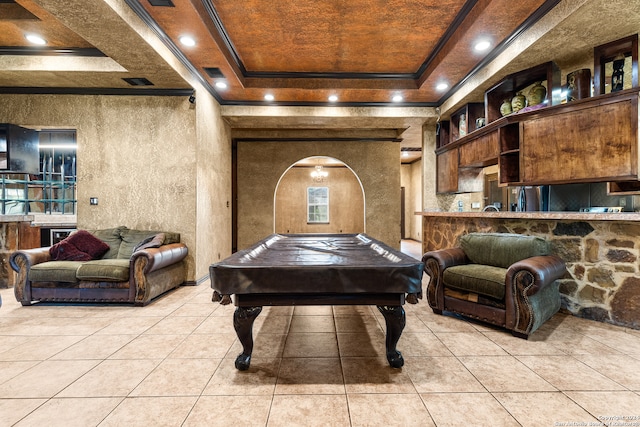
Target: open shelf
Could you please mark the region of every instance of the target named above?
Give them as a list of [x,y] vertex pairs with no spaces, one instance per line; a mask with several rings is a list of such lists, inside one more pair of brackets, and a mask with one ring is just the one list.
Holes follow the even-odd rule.
[[[476,119],[480,118],[485,116],[485,107],[483,103],[468,103],[451,115],[450,124],[450,142],[453,142],[464,136],[476,130]],[[465,115],[466,121],[466,134],[461,136],[460,131],[460,120],[462,115]]]
[[554,62],[547,62],[529,69],[512,74],[508,76],[494,87],[485,92],[486,122],[488,124],[503,117],[500,111],[500,107],[505,100],[510,100],[519,92],[531,85],[537,82],[542,82],[547,90],[547,105],[557,105],[561,103],[560,92],[560,70]]
[[519,150],[514,150],[509,152],[501,153],[499,157],[499,185],[504,186],[513,183],[519,182],[520,178],[520,172],[519,161],[520,159]]
[[446,145],[450,142],[450,121],[440,121],[437,126],[436,141],[436,147],[439,148]]

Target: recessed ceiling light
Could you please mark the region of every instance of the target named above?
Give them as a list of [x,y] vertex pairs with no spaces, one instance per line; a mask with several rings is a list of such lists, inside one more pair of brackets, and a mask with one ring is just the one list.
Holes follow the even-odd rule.
[[46,41],[41,37],[37,35],[33,34],[29,34],[25,36],[28,41],[34,44],[43,45],[47,44],[46,43]]
[[392,101],[395,102],[399,102],[403,101],[403,96],[398,94],[392,97]]
[[481,40],[475,44],[474,49],[479,52],[481,52],[487,50],[491,45],[491,43],[489,41],[485,40]]
[[190,36],[181,36],[179,40],[183,45],[191,47],[196,45],[196,41]]
[[443,83],[439,83],[436,87],[436,90],[440,91],[444,91],[445,90],[449,87],[447,83],[441,82]]
[[270,94],[266,94],[264,97],[265,100],[268,101],[273,101],[275,99],[274,95]]
[[407,157],[409,156],[409,152],[407,151],[403,151],[402,153],[402,157]]
[[220,80],[215,83],[216,88],[221,89],[227,89],[228,87],[227,83],[224,81]]
[[338,100],[338,96],[336,95],[330,95],[328,98],[329,101],[332,102],[337,102]]

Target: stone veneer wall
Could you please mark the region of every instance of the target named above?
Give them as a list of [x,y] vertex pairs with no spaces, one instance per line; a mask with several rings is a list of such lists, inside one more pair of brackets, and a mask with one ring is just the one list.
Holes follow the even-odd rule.
[[423,250],[426,251],[456,246],[459,236],[472,232],[501,232],[540,236],[551,241],[553,253],[564,259],[567,264],[567,274],[561,281],[562,310],[581,317],[636,329],[640,329],[640,283],[639,266],[640,244],[640,222],[614,221],[540,220],[524,219],[432,217],[424,216],[423,221]]

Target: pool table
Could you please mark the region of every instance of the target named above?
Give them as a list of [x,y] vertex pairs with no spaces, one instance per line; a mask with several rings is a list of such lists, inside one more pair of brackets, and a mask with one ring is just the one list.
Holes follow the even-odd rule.
[[252,328],[255,320],[265,306],[326,305],[376,305],[384,317],[386,325],[386,357],[391,366],[397,368],[403,366],[404,360],[396,345],[405,326],[406,318],[403,306],[404,302],[417,303],[422,296],[421,281],[424,267],[421,261],[404,254],[365,234],[272,234],[247,249],[238,252],[220,262],[211,265],[209,270],[214,303],[229,304],[233,301],[236,306],[233,319],[234,327],[244,349],[235,362],[236,369],[243,370],[249,369],[253,346]]

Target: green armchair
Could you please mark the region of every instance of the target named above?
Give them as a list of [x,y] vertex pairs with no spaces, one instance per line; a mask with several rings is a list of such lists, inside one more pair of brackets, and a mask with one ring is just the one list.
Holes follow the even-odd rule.
[[560,299],[558,279],[564,276],[566,269],[564,261],[555,255],[551,255],[549,242],[539,237],[502,233],[471,233],[460,237],[460,247],[426,252],[422,259],[425,265],[425,272],[431,277],[427,290],[427,300],[434,313],[452,312],[508,329],[514,336],[526,339],[560,309]]

